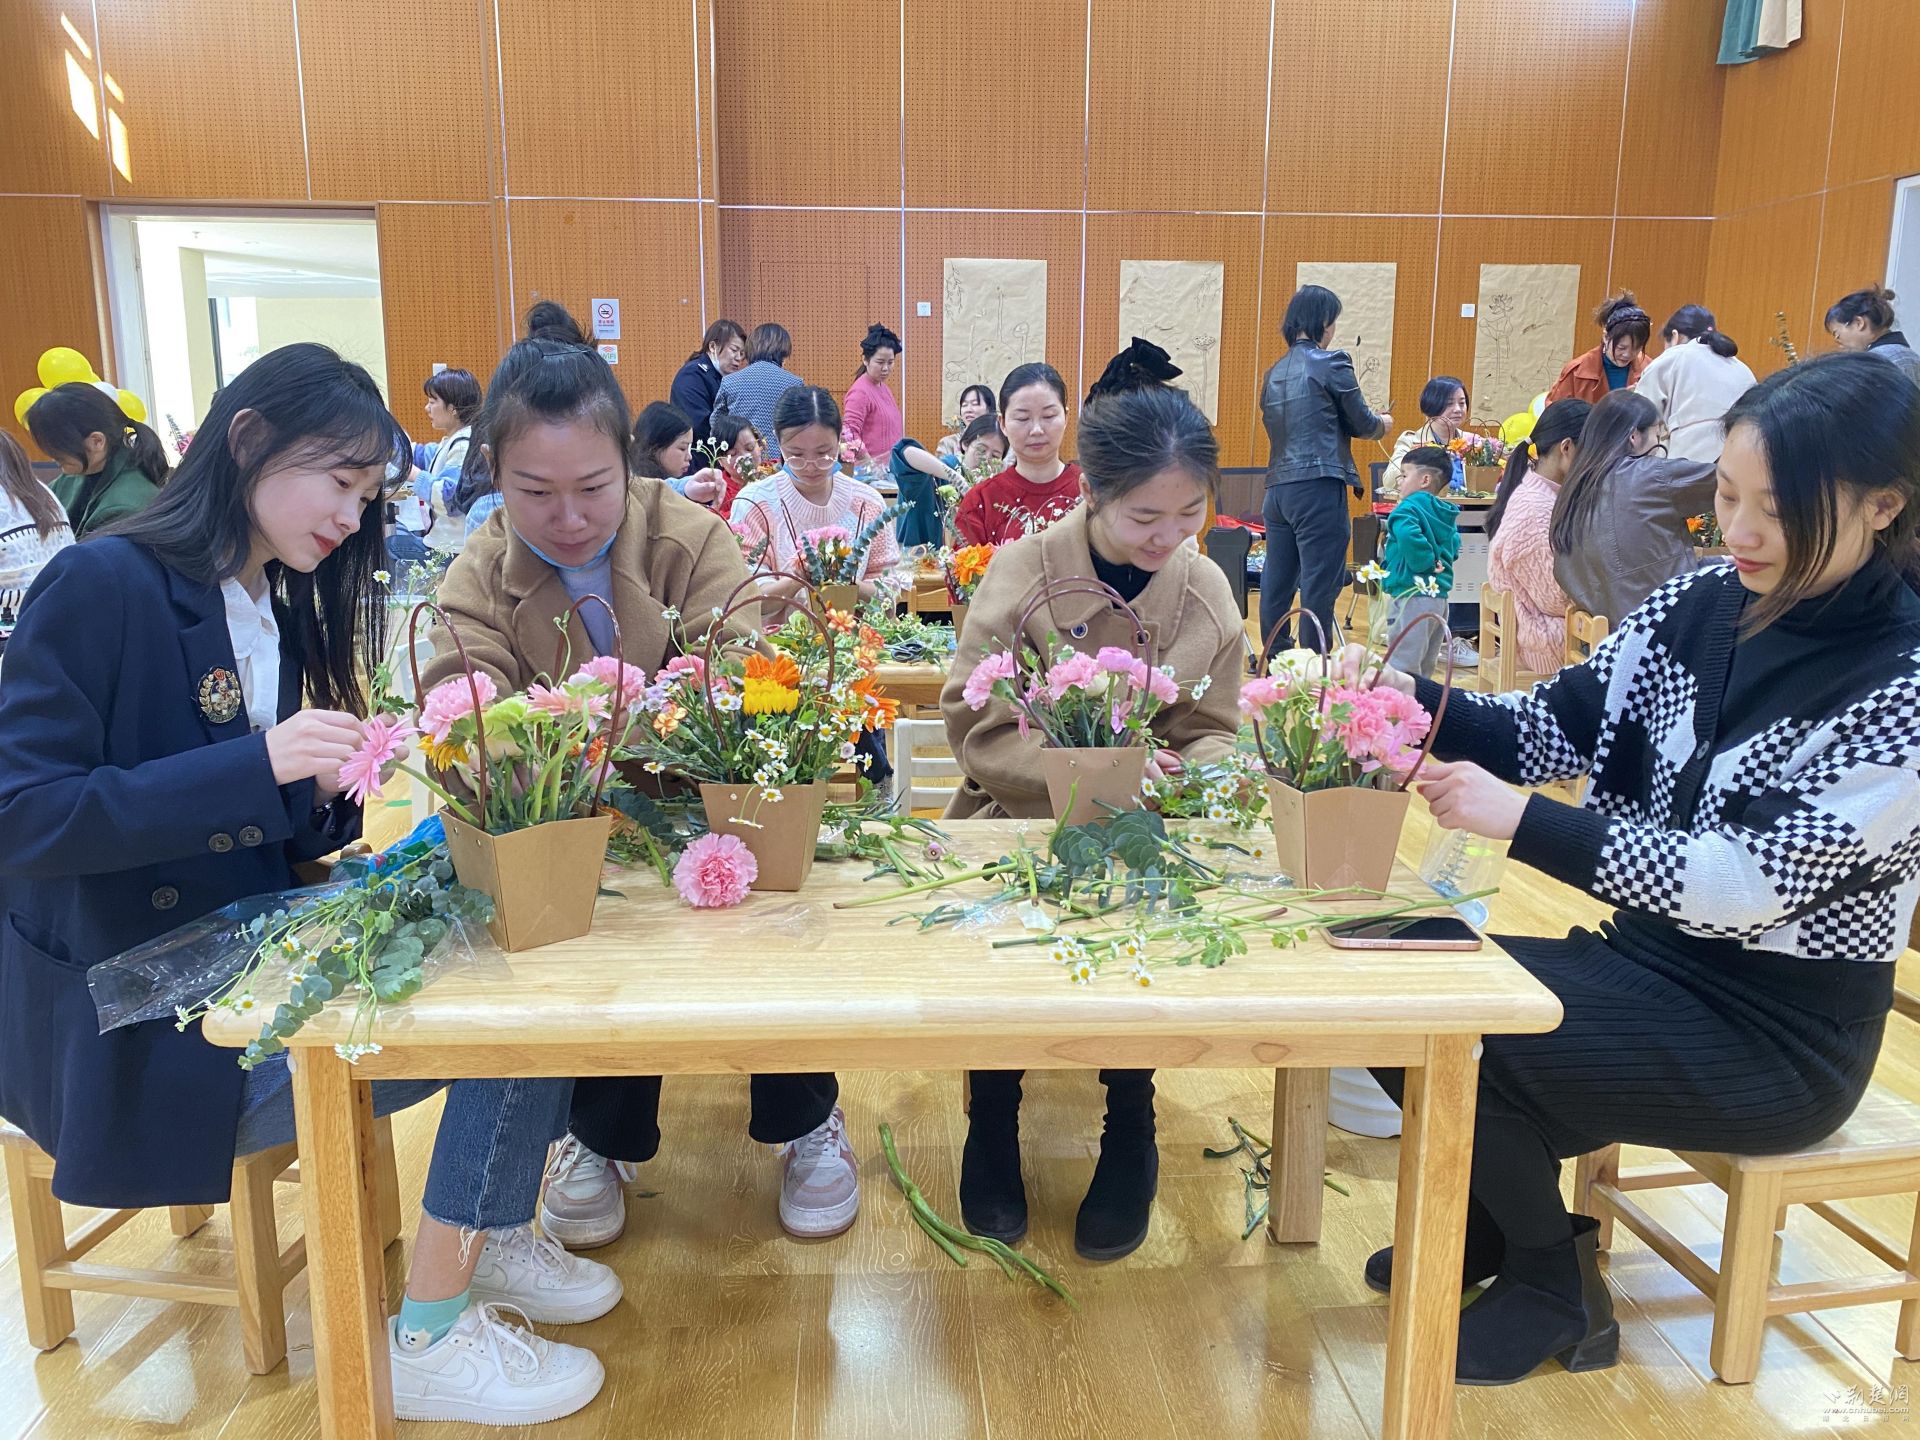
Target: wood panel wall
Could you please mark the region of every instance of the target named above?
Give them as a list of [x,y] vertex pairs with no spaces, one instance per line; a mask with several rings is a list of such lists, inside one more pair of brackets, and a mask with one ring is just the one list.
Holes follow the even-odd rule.
[[1760,369],[1777,308],[1804,347],[1829,299],[1883,272],[1894,177],[1920,169],[1920,128],[1898,120],[1920,77],[1920,35],[1907,0],[1824,0],[1807,8],[1805,40],[1785,54],[1724,72],[1713,64],[1721,6],[1697,0],[1077,0],[909,0],[828,22],[777,0],[425,0],[399,7],[373,0],[15,0],[0,8],[0,215],[6,216],[0,384],[21,389],[40,348],[80,333],[100,348],[91,235],[99,201],[365,206],[378,216],[395,410],[413,421],[417,378],[435,360],[487,372],[533,299],[622,298],[620,376],[636,404],[657,395],[710,318],[777,319],[795,331],[799,372],[844,390],[867,323],[885,320],[907,340],[897,379],[912,433],[937,432],[941,261],[957,255],[1046,258],[1049,268],[1048,356],[1080,394],[1117,344],[1117,273],[1125,258],[1218,258],[1227,270],[1220,429],[1229,463],[1264,460],[1256,399],[1298,260],[1391,259],[1399,266],[1393,394],[1374,397],[1405,419],[1430,372],[1470,373],[1478,266],[1488,259],[1579,263],[1583,305],[1628,284],[1658,316],[1688,300],[1710,303]]
[[1920,83],[1920,18],[1910,0],[1830,0],[1805,7],[1803,39],[1787,51],[1729,71],[1726,82],[1707,282],[1725,328],[1743,340],[1743,355],[1762,373],[1780,367],[1784,352],[1769,342],[1781,311],[1802,355],[1833,349],[1821,320],[1834,299],[1886,276],[1896,179],[1920,172],[1920,129],[1905,114]]

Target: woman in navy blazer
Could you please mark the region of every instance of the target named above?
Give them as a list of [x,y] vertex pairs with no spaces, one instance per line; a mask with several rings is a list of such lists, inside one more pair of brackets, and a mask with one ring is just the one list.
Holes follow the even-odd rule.
[[[362,662],[380,654],[382,525],[389,467],[404,441],[367,372],[318,345],[292,345],[259,359],[218,396],[183,467],[143,514],[51,560],[24,601],[0,687],[0,1113],[55,1157],[54,1193],[67,1202],[116,1208],[225,1201],[235,1158],[294,1138],[286,1056],[242,1072],[234,1052],[163,1020],[100,1033],[86,968],[239,898],[295,886],[292,863],[332,852],[359,832],[360,811],[341,796],[337,769],[358,745]],[[619,1300],[619,1282],[606,1267],[574,1259],[529,1231],[548,1143],[564,1130],[570,1080],[375,1083],[375,1111],[386,1114],[447,1087],[405,1302],[390,1337],[399,1415],[504,1423],[569,1414],[600,1388],[601,1368],[590,1352],[528,1338],[481,1301],[513,1302],[538,1321],[593,1319]]]

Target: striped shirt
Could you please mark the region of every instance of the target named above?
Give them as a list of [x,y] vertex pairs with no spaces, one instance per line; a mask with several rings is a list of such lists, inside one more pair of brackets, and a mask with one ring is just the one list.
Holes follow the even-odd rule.
[[723,378],[717,394],[716,409],[749,421],[765,441],[769,458],[778,460],[781,452],[773,423],[774,411],[780,397],[788,390],[805,384],[802,378],[772,361],[761,360]]
[[[749,502],[746,513],[736,528],[750,547],[763,539],[770,541],[762,566],[769,571],[798,573],[799,539],[810,530],[838,526],[855,538],[885,510],[886,503],[876,490],[841,471],[834,471],[832,492],[825,505],[816,505],[800,494],[790,474],[783,470],[771,479],[772,495]],[[859,578],[875,580],[899,561],[899,549],[891,520],[880,527],[871,544]]]

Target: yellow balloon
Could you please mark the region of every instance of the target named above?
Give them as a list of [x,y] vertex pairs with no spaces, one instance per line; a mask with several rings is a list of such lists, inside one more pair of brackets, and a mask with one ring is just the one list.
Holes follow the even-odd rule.
[[27,421],[27,413],[38,399],[49,392],[43,387],[34,387],[24,391],[17,397],[14,407],[14,412],[17,422],[24,427]]
[[1537,419],[1546,407],[1547,401],[1545,392],[1541,392],[1534,397],[1530,403],[1530,413]]
[[148,410],[141,398],[129,390],[122,389],[117,392],[118,402],[124,414],[130,419],[138,423],[145,423],[148,418]]
[[93,383],[99,378],[94,372],[91,364],[83,354],[69,347],[52,347],[40,356],[37,367],[38,378],[43,386],[50,388],[67,383]]
[[1529,437],[1536,423],[1536,416],[1526,410],[1509,416],[1501,425],[1500,434],[1501,440],[1510,447]]

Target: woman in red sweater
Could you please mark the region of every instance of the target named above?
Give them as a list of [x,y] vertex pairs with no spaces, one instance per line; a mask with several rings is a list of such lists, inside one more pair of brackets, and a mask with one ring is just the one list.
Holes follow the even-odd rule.
[[1002,423],[1014,460],[1006,470],[973,488],[960,503],[955,518],[955,527],[968,544],[1001,544],[1045,528],[1079,504],[1081,471],[1075,463],[1062,461],[1060,454],[1066,426],[1066,389],[1058,371],[1042,361],[1017,366],[1007,377],[999,394]]
[[903,416],[898,404],[886,383],[902,346],[899,336],[885,325],[873,323],[860,345],[863,364],[844,400],[842,443],[853,447],[857,456],[884,462],[904,434]]

